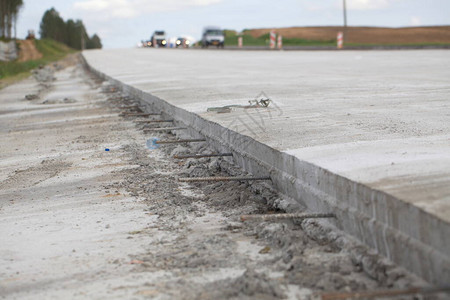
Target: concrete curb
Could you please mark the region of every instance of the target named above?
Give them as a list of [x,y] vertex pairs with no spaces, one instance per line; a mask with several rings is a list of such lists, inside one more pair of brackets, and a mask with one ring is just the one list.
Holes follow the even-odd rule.
[[299,202],[313,212],[334,212],[337,216],[337,221],[326,221],[354,237],[390,260],[434,284],[447,284],[450,280],[450,225],[420,209],[388,194],[375,190],[285,153],[274,149],[251,138],[237,133],[216,123],[180,108],[148,93],[123,83],[93,68],[85,61],[87,68],[96,75],[117,85],[124,92],[140,100],[142,104],[152,111],[163,111],[173,118],[182,122],[190,128],[189,133],[194,137],[206,137],[209,143],[218,150],[224,152],[232,151],[236,153],[235,162],[247,171],[257,176],[270,175],[277,190]]

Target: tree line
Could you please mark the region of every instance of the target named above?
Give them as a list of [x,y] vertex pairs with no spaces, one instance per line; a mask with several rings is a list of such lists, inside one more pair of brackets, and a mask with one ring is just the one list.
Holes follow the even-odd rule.
[[97,33],[90,37],[87,32],[86,28],[81,20],[75,20],[70,19],[65,22],[53,7],[45,12],[40,25],[40,32],[41,38],[50,38],[65,44],[71,48],[80,50],[83,49],[91,49],[102,48],[101,41]]
[[[23,0],[0,0],[0,38],[11,39],[16,36],[16,26],[18,17],[20,10],[23,6]],[[12,31],[14,27],[14,35],[13,37]]]

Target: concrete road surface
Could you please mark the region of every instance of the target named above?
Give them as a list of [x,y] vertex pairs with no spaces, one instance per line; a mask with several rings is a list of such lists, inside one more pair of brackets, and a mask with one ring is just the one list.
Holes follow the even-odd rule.
[[[285,52],[255,51],[194,51],[162,49],[128,49],[130,50],[86,51],[84,56],[91,67],[127,85],[157,97],[210,121],[254,139],[281,153],[285,159],[292,156],[300,162],[317,167],[321,173],[309,170],[309,176],[314,177],[315,183],[304,181],[302,185],[311,185],[334,199],[327,201],[339,204],[349,200],[349,208],[364,212],[368,217],[363,229],[354,224],[340,226],[407,268],[413,262],[401,256],[415,257],[416,264],[410,268],[435,283],[450,277],[449,263],[450,237],[450,50],[400,51]],[[421,250],[403,255],[400,243],[392,249],[384,224],[399,231],[408,244],[410,236],[421,242]],[[233,106],[228,113],[207,112],[208,108],[231,105],[246,106],[249,100],[267,97],[273,101],[268,108],[245,108]],[[427,267],[416,262],[431,251],[436,251],[426,256],[438,257]],[[370,229],[371,221],[382,222],[379,229]],[[379,239],[368,237],[371,230],[383,237]],[[326,174],[325,187],[320,182],[320,174]],[[338,186],[341,179],[351,182],[345,186]],[[255,153],[262,161],[264,154]],[[372,201],[378,204],[365,208]],[[258,152],[255,148],[247,152]],[[393,234],[392,239],[400,238]]]
[[[147,149],[148,136],[133,118],[120,117],[119,113],[130,110],[120,93],[114,93],[109,84],[92,80],[72,56],[56,66],[58,73],[46,68],[37,71],[38,82],[31,78],[5,88],[0,94],[0,299],[276,299],[310,299],[312,294],[324,291],[352,291],[402,288],[427,284],[401,269],[337,232],[330,238],[323,237],[324,228],[316,224],[270,223],[236,222],[242,214],[264,213],[273,209],[271,203],[289,201],[268,188],[267,182],[256,183],[251,186],[238,182],[214,183],[195,185],[177,181],[176,177],[202,174],[206,176],[225,176],[227,171],[240,176],[246,175],[222,158],[182,161],[173,159],[171,155],[212,151],[205,143],[188,146],[175,145],[152,149]],[[159,139],[174,138],[171,134],[159,133]]]

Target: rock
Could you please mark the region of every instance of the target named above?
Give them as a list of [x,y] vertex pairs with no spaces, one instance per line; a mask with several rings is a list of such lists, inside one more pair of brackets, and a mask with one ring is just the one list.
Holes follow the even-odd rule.
[[39,99],[39,96],[35,94],[28,94],[30,95],[26,95],[25,98],[25,99],[30,101],[33,100]]
[[54,76],[54,70],[48,67],[44,67],[40,66],[39,68],[32,71],[32,73],[34,77],[38,82],[42,82],[46,83],[55,81],[56,79]]

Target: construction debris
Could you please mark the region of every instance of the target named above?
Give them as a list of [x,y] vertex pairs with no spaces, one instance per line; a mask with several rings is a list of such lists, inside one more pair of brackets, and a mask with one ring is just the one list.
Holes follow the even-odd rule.
[[450,286],[444,286],[442,287],[416,287],[404,289],[379,290],[369,291],[344,292],[324,293],[318,295],[313,299],[322,300],[334,300],[357,299],[365,299],[384,298],[411,295],[426,295],[438,293],[450,293]]
[[238,176],[236,177],[208,177],[188,178],[179,178],[180,183],[181,182],[197,182],[216,181],[252,181],[267,180],[271,180],[271,178],[269,177],[246,177]]
[[214,153],[210,154],[203,154],[185,155],[174,155],[173,158],[178,159],[187,159],[192,158],[196,159],[205,158],[218,157],[233,156],[233,154],[231,153]]
[[240,109],[262,108],[266,108],[270,105],[271,101],[271,100],[267,98],[268,99],[252,100],[248,100],[249,104],[247,105],[229,105],[221,107],[213,107],[207,108],[207,112],[228,113],[232,112],[233,110]]
[[241,217],[241,221],[248,221],[252,220],[265,221],[275,220],[292,219],[301,219],[324,218],[335,218],[336,216],[335,214],[329,213],[290,213],[288,214],[270,214],[260,215],[262,214],[256,215],[242,215]]

